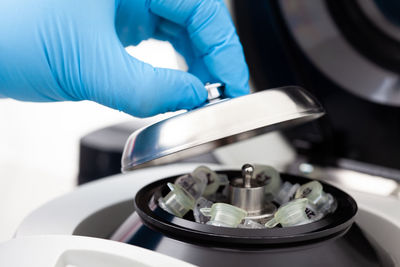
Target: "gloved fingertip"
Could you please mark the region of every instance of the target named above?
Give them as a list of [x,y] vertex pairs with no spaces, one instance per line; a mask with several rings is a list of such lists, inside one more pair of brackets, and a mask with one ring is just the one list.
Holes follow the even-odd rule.
[[233,98],[249,94],[250,92],[250,88],[248,83],[246,83],[242,86],[233,86],[227,85],[225,91],[225,96],[231,98]]
[[250,92],[250,88],[247,84],[247,86],[239,87],[227,87],[226,91],[225,92],[225,96],[231,98],[233,98],[249,94]]
[[200,79],[189,73],[183,72],[181,77],[184,77],[184,81],[182,93],[183,94],[185,95],[182,102],[178,103],[178,108],[181,109],[192,109],[197,107],[203,104],[207,99],[208,93]]
[[152,68],[145,66],[145,78],[141,87],[145,89],[141,93],[141,101],[139,106],[136,111],[136,116],[150,116],[162,113],[186,109],[193,109],[203,104],[207,98],[207,92],[202,82],[198,78],[191,74],[183,71],[163,68]]

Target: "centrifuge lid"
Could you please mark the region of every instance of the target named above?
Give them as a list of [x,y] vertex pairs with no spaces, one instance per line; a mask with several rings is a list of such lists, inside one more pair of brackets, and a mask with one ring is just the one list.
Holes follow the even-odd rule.
[[270,131],[316,119],[324,114],[323,108],[313,97],[302,88],[295,86],[286,86],[288,87],[275,88],[231,99],[224,99],[213,102],[201,107],[158,122],[140,129],[131,134],[125,146],[122,159],[122,171],[124,172],[146,166],[170,163],[186,157],[210,151],[220,146],[228,144]]

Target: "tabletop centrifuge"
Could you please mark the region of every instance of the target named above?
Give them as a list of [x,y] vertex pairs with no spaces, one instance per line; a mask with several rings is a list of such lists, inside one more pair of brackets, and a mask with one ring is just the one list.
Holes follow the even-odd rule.
[[[21,225],[16,234],[17,238],[32,235],[78,235],[118,241],[155,251],[198,266],[219,266],[227,264],[234,266],[296,265],[301,266],[394,266],[400,262],[400,255],[397,249],[400,241],[400,215],[396,211],[399,200],[355,190],[344,181],[316,175],[311,165],[303,165],[302,169],[319,180],[279,172],[273,167],[261,162],[231,166],[191,163],[168,164],[164,166],[151,166],[171,162],[190,155],[212,151],[217,147],[246,139],[274,130],[317,119],[325,112],[312,96],[299,87],[286,87],[268,90],[229,100],[225,99],[213,101],[201,108],[177,115],[142,128],[131,135],[126,144],[122,161],[122,169],[127,173],[83,185],[74,192],[48,203],[31,214]],[[386,180],[382,183],[391,194],[398,188],[395,182]],[[266,144],[258,149],[269,149]],[[212,90],[219,85],[210,85]]]
[[[66,259],[86,259],[87,265],[93,257],[93,248],[113,255],[114,266],[123,266],[123,258],[143,253],[137,246],[156,251],[159,256],[168,255],[201,266],[251,266],[285,265],[308,266],[400,266],[400,248],[399,125],[399,58],[399,40],[398,6],[395,1],[365,0],[303,0],[249,1],[233,0],[231,7],[249,67],[255,91],[292,84],[301,85],[318,98],[328,114],[318,119],[323,110],[308,94],[297,88],[270,90],[234,100],[210,104],[193,115],[198,119],[185,121],[185,116],[150,126],[134,134],[126,147],[123,166],[128,173],[109,177],[80,187],[73,192],[46,204],[27,217],[17,230],[15,242],[26,243],[28,250],[31,243],[53,248],[63,256],[60,266],[79,265],[79,261],[70,261]],[[125,133],[137,126],[123,125],[106,130],[115,138],[102,138],[103,132],[84,140],[81,152],[81,181],[115,173],[120,169],[121,144],[106,145],[120,135],[125,139]],[[204,158],[207,162],[208,178],[213,174],[220,183],[215,196],[189,199],[189,211],[183,215],[179,212],[186,208],[175,201],[181,196],[179,186],[190,184],[184,179],[195,176]],[[301,197],[305,191],[311,191],[307,183],[314,183],[311,192],[319,191],[317,199],[332,200],[331,210],[321,217],[312,219],[312,206]],[[281,130],[297,154],[284,164],[264,158],[266,154],[279,158],[279,152],[289,147],[282,139],[269,138],[271,130]],[[256,180],[260,166],[279,167],[279,179],[270,173]],[[197,163],[180,163],[152,166],[187,159],[192,155],[206,153],[212,157],[197,157]],[[287,215],[294,210],[283,203],[291,202],[305,212],[295,213],[292,218],[301,224],[293,226]],[[46,235],[52,242],[24,241],[38,235]],[[74,244],[82,253],[61,253],[72,249],[72,245],[61,246],[60,243]],[[279,190],[273,194],[269,191],[272,179],[277,182]],[[90,241],[70,240],[74,236],[96,237]],[[230,103],[221,120],[214,116],[224,110],[224,104]],[[59,241],[48,235],[63,235]],[[147,254],[157,262],[163,259]]]

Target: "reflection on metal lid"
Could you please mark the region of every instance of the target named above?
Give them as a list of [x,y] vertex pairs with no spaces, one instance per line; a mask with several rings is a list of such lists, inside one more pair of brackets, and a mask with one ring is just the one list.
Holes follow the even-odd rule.
[[220,146],[238,141],[285,126],[290,126],[315,119],[324,114],[323,108],[302,88],[294,86],[288,86],[264,91],[232,99],[225,99],[178,115],[156,123],[136,131],[129,137],[124,150],[122,161],[122,171],[129,171],[144,166],[167,163],[192,155],[206,152]]

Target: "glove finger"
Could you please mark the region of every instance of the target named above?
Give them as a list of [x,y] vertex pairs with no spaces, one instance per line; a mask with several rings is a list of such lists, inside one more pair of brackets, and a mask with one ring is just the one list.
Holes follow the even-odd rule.
[[204,103],[207,98],[207,92],[204,87],[204,85],[198,78],[191,74],[183,71],[163,68],[155,68],[148,64],[139,61],[135,63],[144,77],[140,85],[143,89],[138,92],[140,100],[141,98],[140,105],[136,107],[138,116],[149,116],[161,113],[183,109],[192,109]]
[[242,95],[249,92],[248,79],[248,70],[245,61],[242,48],[232,22],[225,6],[221,1],[209,0],[150,0],[148,6],[153,13],[173,22],[187,29],[188,33],[196,54],[200,55],[211,74],[222,82],[226,84],[226,88],[225,95],[232,97]]
[[124,46],[133,45],[139,44],[142,40],[146,40],[152,37],[158,22],[159,17],[151,13],[148,9],[145,4],[146,0],[119,0],[117,5],[115,9],[116,10],[115,19],[115,28],[121,42]]
[[[83,89],[85,93],[84,99],[91,100],[138,117],[146,117],[155,115],[161,113],[183,109],[191,109],[204,103],[207,97],[207,93],[201,81],[191,74],[182,71],[160,68],[155,68],[148,64],[131,57],[124,49],[118,41],[118,46],[107,44],[111,38],[102,41],[103,46],[95,50],[97,62],[89,61],[90,67],[85,66],[84,69],[89,69],[94,70],[90,73],[85,73],[83,77],[84,84]],[[90,60],[94,56],[89,56]]]
[[158,39],[170,42],[178,53],[180,53],[185,59],[188,66],[188,72],[191,73],[201,80],[203,83],[210,82],[218,82],[218,79],[212,76],[209,71],[202,58],[193,51],[193,46],[191,41],[185,29],[182,27],[172,22],[166,20],[162,20],[159,24],[155,35]]

